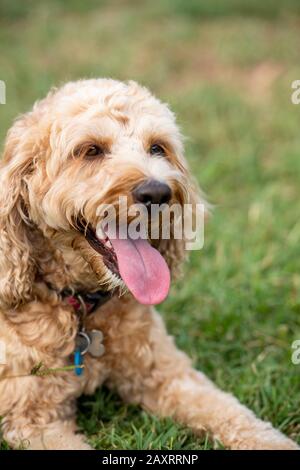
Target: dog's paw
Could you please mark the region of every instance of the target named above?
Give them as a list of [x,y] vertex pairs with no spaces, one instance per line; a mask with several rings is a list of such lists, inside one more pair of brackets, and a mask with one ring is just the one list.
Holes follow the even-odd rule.
[[253,434],[249,434],[245,439],[237,439],[236,442],[232,448],[239,450],[300,450],[300,447],[293,441],[282,434],[278,431],[273,428],[264,432],[255,433],[253,430]]
[[84,436],[80,434],[73,434],[69,433],[57,435],[45,433],[38,436],[31,437],[28,441],[28,450],[93,450],[91,446],[86,442]]
[[50,424],[44,428],[37,434],[32,434],[27,440],[28,444],[27,448],[30,450],[92,450],[92,447],[87,443],[84,435],[76,432],[76,426],[74,422],[59,422],[59,421]]

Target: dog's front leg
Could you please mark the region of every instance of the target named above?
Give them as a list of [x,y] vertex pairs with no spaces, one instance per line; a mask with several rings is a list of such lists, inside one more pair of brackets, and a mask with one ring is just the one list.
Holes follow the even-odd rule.
[[[38,396],[32,403],[29,396],[28,402],[24,403],[26,399],[23,394],[24,402],[18,404],[8,413],[3,417],[1,429],[3,437],[13,448],[18,449],[23,448],[33,450],[86,450],[91,448],[86,442],[83,435],[76,433],[77,429],[75,418],[75,410],[72,401],[60,404],[59,406],[49,400],[48,404],[40,401]],[[44,392],[40,387],[40,395]],[[26,393],[26,383],[24,388]],[[33,391],[36,386],[32,386]]]
[[[72,336],[67,343],[68,333],[72,325],[72,314],[61,307],[35,302],[28,305],[12,318],[8,319],[0,314],[0,341],[6,345],[6,365],[0,365],[0,407],[1,425],[0,434],[13,448],[40,449],[88,449],[89,445],[85,441],[84,436],[76,433],[76,406],[75,399],[82,393],[84,378],[78,378],[73,371],[55,371],[69,365],[69,356],[73,348]],[[44,369],[44,373],[38,375],[37,371]],[[53,352],[54,344],[57,348]],[[32,372],[36,368],[36,374]]]
[[[4,392],[1,396],[2,402],[0,406],[0,410],[7,403],[14,400],[15,402],[9,411],[3,414],[1,425],[1,432],[4,438],[13,448],[18,449],[23,448],[33,450],[74,450],[78,449],[85,450],[90,449],[83,435],[77,433],[77,428],[75,420],[75,403],[73,399],[60,400],[63,390],[70,388],[70,381],[66,378],[64,384],[64,379],[59,377],[50,379],[47,377],[34,377],[30,378],[10,379],[11,383],[2,382],[2,389],[0,386],[0,391]],[[5,394],[6,390],[9,394]]]
[[[120,353],[116,358],[114,371],[111,380],[111,385],[116,387],[125,400],[132,402],[139,403],[148,410],[160,416],[172,416],[181,423],[191,428],[197,433],[207,431],[225,446],[232,449],[298,449],[297,445],[278,431],[273,428],[270,423],[259,420],[251,411],[241,404],[231,395],[220,390],[201,373],[193,369],[187,356],[176,349],[172,339],[167,335],[163,324],[159,316],[154,312],[146,312],[141,307],[141,313],[138,321],[133,322],[131,317],[131,332],[126,340],[126,331],[120,331],[118,349]],[[140,324],[140,329],[135,325]],[[122,350],[119,349],[122,342]]]

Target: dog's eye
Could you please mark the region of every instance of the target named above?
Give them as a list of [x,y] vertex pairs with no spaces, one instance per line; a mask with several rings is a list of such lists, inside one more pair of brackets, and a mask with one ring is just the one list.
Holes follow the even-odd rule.
[[162,156],[166,155],[166,153],[164,149],[161,145],[157,144],[152,144],[150,148],[150,154],[153,155],[162,155]]
[[99,146],[95,145],[92,145],[88,147],[86,153],[85,151],[85,156],[89,157],[93,157],[100,156],[104,155],[105,152],[103,148]]

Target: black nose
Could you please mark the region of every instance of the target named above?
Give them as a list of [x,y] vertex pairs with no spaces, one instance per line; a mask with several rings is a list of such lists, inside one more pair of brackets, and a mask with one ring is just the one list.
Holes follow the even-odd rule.
[[165,183],[152,179],[151,179],[144,182],[139,185],[133,190],[133,194],[134,202],[143,204],[149,207],[153,204],[159,204],[168,203],[170,200],[172,195],[170,187]]

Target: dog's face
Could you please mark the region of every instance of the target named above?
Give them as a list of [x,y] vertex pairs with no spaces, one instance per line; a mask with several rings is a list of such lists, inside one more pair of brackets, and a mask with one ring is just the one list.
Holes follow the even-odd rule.
[[[23,215],[35,224],[45,236],[72,250],[84,258],[97,278],[97,288],[104,286],[109,289],[126,286],[140,302],[152,304],[161,302],[169,291],[169,269],[181,256],[183,240],[156,240],[134,239],[130,236],[123,240],[117,231],[112,238],[102,224],[105,213],[100,209],[111,203],[120,218],[120,196],[126,198],[127,206],[138,203],[149,209],[150,205],[195,203],[195,193],[190,181],[183,154],[181,138],[173,115],[166,105],[157,100],[145,89],[132,82],[127,84],[110,80],[90,80],[68,84],[36,105],[32,112],[16,123],[8,136],[2,180],[16,185],[17,172],[22,180],[19,185]],[[135,217],[127,215],[127,223]]]

